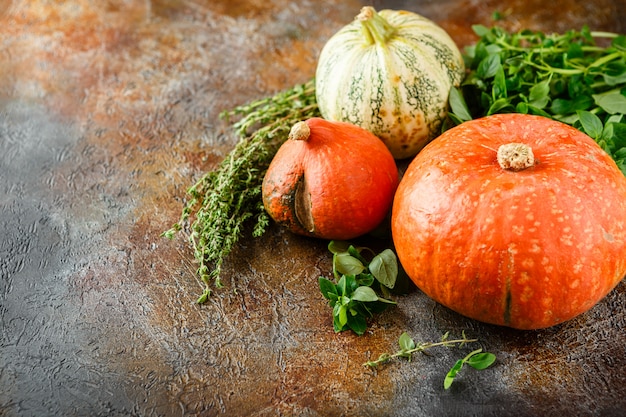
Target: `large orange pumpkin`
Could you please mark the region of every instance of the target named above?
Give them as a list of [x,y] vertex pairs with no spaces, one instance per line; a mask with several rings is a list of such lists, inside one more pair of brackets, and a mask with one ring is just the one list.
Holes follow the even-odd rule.
[[590,309],[620,282],[626,273],[626,179],[613,161],[591,138],[572,127],[543,117],[517,114],[495,115],[464,123],[444,133],[430,144],[411,162],[400,183],[393,203],[392,220],[392,235],[399,259],[409,276],[422,291],[438,302],[461,314],[483,322],[523,329],[545,328],[568,320]]
[[346,122],[333,122],[318,118],[312,118],[294,125],[287,140],[279,149],[270,164],[264,178],[262,189],[264,207],[272,219],[296,234],[327,239],[347,240],[368,233],[381,223],[390,210],[398,183],[398,170],[394,159],[387,147],[380,139],[365,129]]

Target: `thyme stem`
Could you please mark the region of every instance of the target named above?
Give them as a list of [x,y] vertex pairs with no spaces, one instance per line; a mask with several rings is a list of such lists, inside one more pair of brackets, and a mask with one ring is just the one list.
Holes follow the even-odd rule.
[[318,116],[319,112],[315,98],[314,80],[295,86],[270,97],[251,102],[220,114],[221,119],[241,118],[231,125],[240,140],[216,169],[204,175],[186,191],[191,198],[185,203],[179,221],[161,235],[171,239],[178,232],[189,226],[188,239],[193,249],[194,256],[199,266],[197,272],[204,285],[204,291],[197,301],[203,304],[211,293],[211,281],[217,289],[223,286],[220,278],[224,261],[244,233],[244,229],[248,220],[255,220],[251,236],[258,237],[264,233],[270,220],[262,204],[262,182],[266,171],[277,150],[287,138],[292,125],[299,121]]

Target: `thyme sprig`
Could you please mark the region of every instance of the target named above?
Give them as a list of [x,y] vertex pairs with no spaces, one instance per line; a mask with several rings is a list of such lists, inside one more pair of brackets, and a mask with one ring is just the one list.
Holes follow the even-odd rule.
[[189,224],[189,240],[193,248],[194,257],[199,265],[197,272],[206,287],[196,302],[204,304],[211,292],[211,281],[216,288],[223,287],[220,277],[223,263],[243,234],[247,221],[253,221],[252,236],[258,237],[264,233],[269,223],[269,218],[263,207],[261,189],[264,175],[273,157],[282,143],[287,139],[289,131],[296,122],[320,115],[315,98],[314,79],[271,96],[251,102],[221,113],[219,117],[228,120],[240,118],[231,125],[240,140],[216,169],[204,175],[186,191],[190,197],[183,207],[180,219],[162,235],[170,239]]
[[[439,342],[425,342],[417,343],[405,332],[399,337],[398,342],[400,349],[394,353],[384,353],[380,355],[378,359],[366,362],[363,366],[374,368],[386,363],[395,358],[405,358],[409,361],[411,361],[413,354],[420,352],[424,354],[426,350],[441,346],[451,348],[457,347],[461,348],[470,343],[479,341],[476,339],[469,339],[462,331],[462,337],[457,339],[450,339],[449,332],[445,333]],[[482,347],[474,350],[461,359],[457,360],[445,376],[443,384],[444,389],[449,389],[457,376],[465,364],[477,370],[483,370],[493,365],[496,360],[496,356],[492,353],[488,352],[483,352]]]
[[395,358],[404,357],[410,362],[414,353],[425,352],[425,351],[434,347],[462,347],[469,343],[475,342],[479,339],[469,339],[463,331],[462,337],[457,339],[450,339],[449,332],[446,332],[438,342],[423,342],[417,343],[405,332],[399,337],[398,342],[400,349],[394,353],[382,353],[377,359],[365,362],[364,366],[373,368],[383,364]]

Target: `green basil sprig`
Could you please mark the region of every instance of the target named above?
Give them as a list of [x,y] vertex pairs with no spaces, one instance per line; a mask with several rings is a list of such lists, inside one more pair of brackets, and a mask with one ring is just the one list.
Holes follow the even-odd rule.
[[[349,329],[360,335],[365,333],[367,326],[367,320],[396,302],[388,299],[389,289],[393,289],[398,275],[398,262],[395,254],[391,249],[387,249],[376,255],[369,248],[356,247],[346,242],[338,241],[331,241],[328,246],[329,250],[333,253],[333,271],[334,281],[324,277],[319,278],[319,287],[322,294],[327,300],[332,309],[334,332],[341,332]],[[362,253],[367,250],[374,255],[372,259],[368,261]]]

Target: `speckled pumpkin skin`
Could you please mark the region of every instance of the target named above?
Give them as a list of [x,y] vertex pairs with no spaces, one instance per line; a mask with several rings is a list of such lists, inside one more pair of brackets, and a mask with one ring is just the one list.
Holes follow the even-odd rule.
[[[431,298],[461,314],[480,321],[521,329],[546,328],[566,321],[590,309],[620,282],[626,273],[626,179],[609,156],[588,136],[569,126],[543,117],[513,114],[491,116],[465,123],[446,132],[428,145],[411,163],[401,181],[394,200],[392,215],[392,234],[400,261],[415,284]],[[509,142],[521,142],[531,146],[537,161],[533,167],[517,172],[503,170],[496,161],[496,152],[499,146]]]

